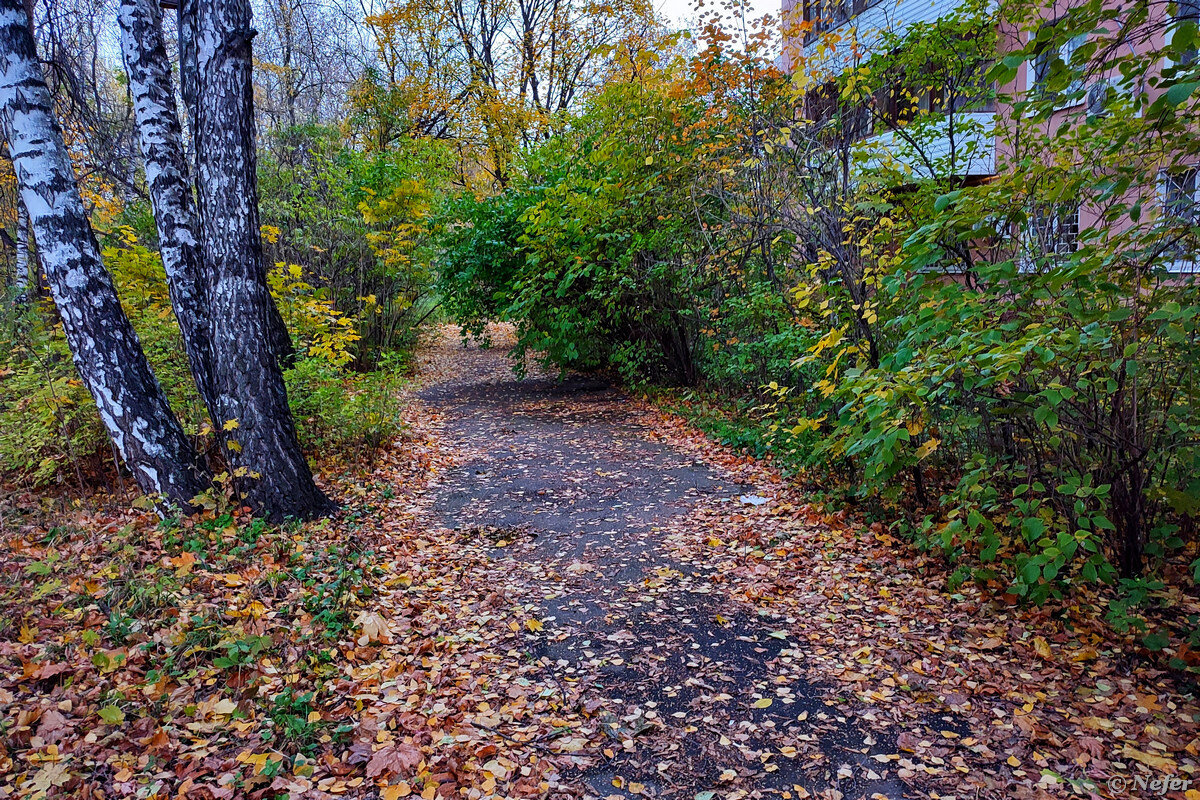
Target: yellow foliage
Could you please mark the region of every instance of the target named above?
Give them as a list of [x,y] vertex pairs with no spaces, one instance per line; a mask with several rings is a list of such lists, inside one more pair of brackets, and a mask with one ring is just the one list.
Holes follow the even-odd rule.
[[303,271],[299,266],[280,263],[268,274],[269,286],[287,326],[306,355],[323,360],[335,367],[342,367],[354,359],[353,344],[361,339],[354,321],[335,308],[332,302],[322,296],[322,292],[302,279]]

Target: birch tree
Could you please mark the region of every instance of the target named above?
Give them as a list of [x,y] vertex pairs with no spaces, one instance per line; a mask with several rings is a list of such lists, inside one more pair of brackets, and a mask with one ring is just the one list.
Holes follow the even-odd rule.
[[15,248],[15,267],[13,285],[19,299],[25,299],[30,284],[29,275],[30,252],[29,247],[29,216],[24,204],[17,200],[17,218]]
[[122,309],[112,279],[101,261],[61,132],[52,114],[52,101],[36,53],[25,7],[20,0],[0,0],[0,130],[7,140],[23,204],[27,211],[52,296],[58,309],[78,374],[94,399],[101,418],[118,451],[143,491],[185,506],[208,485],[205,472],[149,366],[138,339]]
[[220,419],[236,487],[251,507],[271,518],[316,516],[329,510],[331,504],[316,486],[298,442],[272,334],[277,311],[268,290],[260,237],[256,171],[251,12],[248,0],[202,0],[197,4],[195,69],[197,93],[195,111],[198,192],[205,269],[209,272],[209,325],[212,347],[216,416]]
[[[207,283],[203,267],[198,225],[168,60],[162,32],[161,12],[156,0],[122,0],[119,13],[121,42],[139,142],[145,165],[146,179],[154,211],[160,250],[171,298],[197,387],[211,415],[215,410],[211,349],[208,336],[206,303]],[[221,422],[214,417],[217,428]]]

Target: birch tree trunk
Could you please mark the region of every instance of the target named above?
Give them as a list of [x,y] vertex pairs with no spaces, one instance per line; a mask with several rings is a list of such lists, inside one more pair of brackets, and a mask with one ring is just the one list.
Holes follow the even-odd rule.
[[[199,73],[200,44],[198,27],[201,0],[179,0],[178,13],[180,80],[180,92],[187,114],[191,151],[192,164],[195,174],[200,173],[196,152],[198,145],[197,121],[199,117],[200,78]],[[295,360],[295,350],[285,323],[273,298],[269,297],[268,328],[271,346],[282,366],[291,366]],[[202,233],[207,229],[201,207],[198,230]]]
[[191,188],[167,54],[162,33],[161,11],[156,0],[122,0],[118,19],[121,32],[121,44],[135,116],[135,121],[159,238],[160,250],[173,306],[198,390],[213,418],[215,429],[222,425],[215,413],[211,349],[208,330],[207,277],[203,265],[198,222]]
[[252,81],[251,12],[249,0],[199,0],[196,27],[197,56],[196,149],[198,157],[198,191],[205,266],[210,276],[210,325],[218,416],[231,430],[223,430],[236,487],[251,507],[273,519],[290,516],[308,518],[329,512],[331,504],[316,486],[299,446],[277,355],[271,339],[274,305],[267,286],[261,246],[256,175],[255,130]]
[[122,309],[110,275],[102,263],[59,128],[52,114],[52,101],[39,64],[23,0],[0,0],[0,130],[7,139],[23,205],[27,209],[50,290],[59,312],[78,374],[94,399],[108,433],[142,490],[184,507],[209,485],[204,471],[148,364],[138,339]]
[[192,174],[196,174],[196,98],[198,93],[196,70],[196,40],[197,0],[178,0],[177,26],[179,43],[178,50],[180,81],[180,93],[184,106],[188,127],[189,138],[187,151]]
[[15,250],[15,272],[13,284],[19,299],[26,298],[29,285],[29,215],[24,203],[17,199],[17,220]]

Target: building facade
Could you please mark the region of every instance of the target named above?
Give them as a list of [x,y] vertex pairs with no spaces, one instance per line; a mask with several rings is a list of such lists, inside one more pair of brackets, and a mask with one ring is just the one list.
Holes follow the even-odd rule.
[[[1200,0],[1144,2],[1127,15],[1116,9],[1100,30],[1069,35],[1053,28],[1071,22],[1071,0],[1063,0],[1011,16],[993,0],[973,4],[963,0],[782,0],[784,47],[780,63],[785,72],[805,72],[809,80],[804,116],[818,120],[836,100],[828,96],[837,79],[863,66],[882,50],[896,47],[908,32],[927,29],[969,8],[994,20],[996,58],[1023,50],[1033,56],[1021,60],[1009,82],[973,97],[959,86],[954,94],[928,85],[914,93],[897,86],[882,88],[855,109],[842,108],[861,143],[860,166],[869,168],[891,158],[922,178],[955,178],[967,183],[985,182],[1007,171],[1029,168],[1028,153],[1021,150],[1017,125],[1023,98],[1054,96],[1053,111],[1037,122],[1050,137],[1085,118],[1102,115],[1116,93],[1141,93],[1152,101],[1158,92],[1156,76],[1191,65],[1196,58],[1195,48],[1156,60],[1152,55],[1164,50],[1181,24],[1200,21]],[[1195,224],[1200,203],[1198,167],[1163,154],[1156,186],[1138,188],[1160,215],[1183,216]],[[1048,248],[1065,253],[1074,250],[1081,231],[1100,224],[1103,211],[1081,201],[1034,211],[1026,235],[1040,236]],[[1124,74],[1104,58],[1112,38],[1130,54],[1147,54],[1146,67],[1140,74]],[[922,122],[919,148],[906,130],[917,118]],[[1177,267],[1191,271],[1196,258],[1185,253]],[[1073,65],[1069,82],[1061,79],[1062,65]],[[1108,37],[1109,30],[1119,30],[1120,36]]]

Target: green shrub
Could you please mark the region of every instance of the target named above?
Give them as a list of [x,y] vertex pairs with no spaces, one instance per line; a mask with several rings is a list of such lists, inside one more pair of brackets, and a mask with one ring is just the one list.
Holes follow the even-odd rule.
[[24,310],[6,301],[4,327],[0,342],[5,354],[0,373],[0,472],[14,480],[40,485],[85,480],[104,468],[105,461],[111,467],[112,451],[91,397],[76,376],[69,350],[59,328],[45,326],[43,320],[47,312],[32,308]]
[[303,358],[285,372],[290,404],[295,417],[302,446],[307,451],[324,455],[341,454],[354,458],[369,457],[404,429],[399,393],[402,387],[401,358],[392,357],[384,360],[379,371],[361,374],[343,371],[319,358]]
[[[29,305],[4,302],[0,318],[0,347],[4,348],[0,370],[0,472],[30,486],[108,484],[114,467],[113,451],[91,397],[76,376],[70,352],[50,301]],[[302,279],[299,267],[274,270],[270,283],[302,357],[286,378],[302,444],[309,453],[336,454],[357,458],[370,456],[401,430],[399,390],[406,352],[391,352],[376,358],[377,372],[353,373],[347,370],[358,337],[356,320],[338,312],[319,289]],[[194,384],[158,254],[139,244],[133,230],[125,227],[107,237],[117,243],[104,248],[103,255],[117,285],[124,308],[138,334],[150,364],[181,421],[203,451],[211,433],[206,411]]]

